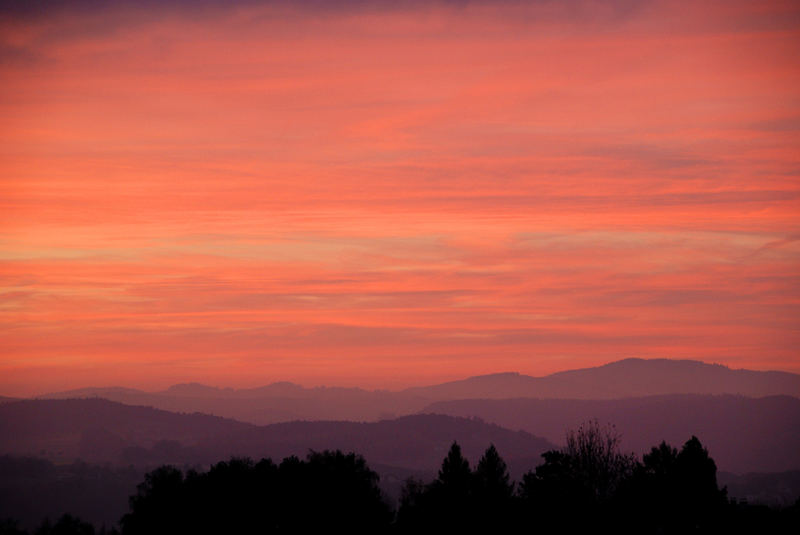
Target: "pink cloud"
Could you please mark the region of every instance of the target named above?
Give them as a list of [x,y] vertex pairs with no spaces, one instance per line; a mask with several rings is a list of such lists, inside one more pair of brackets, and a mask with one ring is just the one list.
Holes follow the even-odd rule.
[[231,385],[262,375],[304,381],[398,385],[508,369],[535,374],[631,356],[696,358],[744,366],[798,370],[796,351],[798,245],[800,108],[796,5],[790,2],[648,3],[629,12],[613,6],[478,2],[463,8],[446,4],[319,11],[252,6],[232,11],[217,5],[189,18],[179,3],[160,12],[128,5],[95,15],[68,7],[57,17],[8,14],[0,20],[0,296],[0,389],[30,393],[54,384],[203,380],[223,374]]

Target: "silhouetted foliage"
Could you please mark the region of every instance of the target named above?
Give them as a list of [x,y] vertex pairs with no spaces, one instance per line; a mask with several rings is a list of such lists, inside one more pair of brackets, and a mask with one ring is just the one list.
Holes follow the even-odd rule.
[[489,446],[479,462],[474,472],[470,470],[469,463],[462,455],[460,447],[455,441],[443,461],[437,478],[427,486],[416,480],[408,480],[401,495],[397,524],[400,531],[417,533],[424,532],[457,532],[494,531],[512,526],[513,503],[515,499],[506,464],[493,445]]
[[397,523],[402,530],[412,532],[451,532],[465,529],[470,523],[472,495],[472,474],[468,462],[463,456],[458,442],[453,442],[435,480],[426,486],[415,480],[409,480],[402,491]]
[[305,464],[294,458],[286,459],[280,466],[280,483],[281,495],[279,501],[283,510],[281,526],[287,529],[299,528],[308,532],[321,531],[337,526],[349,533],[369,533],[388,529],[393,517],[391,509],[383,499],[378,484],[378,475],[367,467],[363,457],[350,453],[325,451],[309,453]]
[[94,535],[95,531],[92,525],[68,514],[64,514],[55,524],[51,525],[47,520],[35,531],[35,535]]
[[575,530],[585,529],[591,525],[596,525],[607,511],[619,488],[632,473],[635,465],[634,454],[623,454],[619,449],[620,437],[613,426],[601,427],[597,421],[590,421],[580,426],[577,431],[567,431],[566,445],[561,451],[551,451],[543,453],[544,463],[523,476],[520,492],[529,523],[538,523],[550,530],[555,530],[560,526]]
[[185,476],[175,467],[162,467],[148,474],[130,501],[131,511],[121,521],[123,535],[174,533],[308,533],[331,530],[353,533],[379,533],[388,530],[392,520],[392,512],[381,496],[377,474],[369,469],[361,456],[334,451],[310,452],[305,461],[290,456],[277,466],[268,458],[255,464],[249,459],[233,459],[215,464],[207,473],[189,471]]
[[716,465],[698,439],[694,436],[685,443],[680,452],[664,442],[643,456],[643,462],[637,465],[632,476],[621,489],[618,503],[625,508],[617,513],[630,533],[650,532],[655,533],[716,532],[724,527],[723,515],[727,502],[724,490],[718,488],[716,480]]
[[488,532],[493,530],[510,528],[512,522],[514,499],[514,485],[511,481],[505,461],[501,458],[493,444],[491,444],[479,461],[473,474],[474,525],[482,531]]
[[519,490],[524,518],[523,522],[529,526],[536,526],[548,532],[560,525],[579,520],[576,516],[570,514],[570,510],[576,504],[584,504],[588,500],[583,494],[583,486],[575,479],[570,460],[565,453],[556,450],[545,452],[542,456],[545,462],[524,475]]
[[510,498],[513,494],[514,486],[510,479],[506,463],[499,455],[494,445],[491,444],[479,461],[474,472],[474,486],[476,495],[479,499],[492,502],[497,501],[501,501]]
[[[620,451],[617,430],[591,421],[568,433],[565,448],[544,452],[542,464],[525,474],[516,492],[506,464],[493,444],[488,447],[472,471],[457,442],[453,442],[434,480],[428,483],[410,478],[402,489],[396,519],[378,487],[378,477],[360,455],[338,451],[310,452],[305,459],[287,457],[278,465],[266,458],[256,463],[245,457],[216,463],[204,472],[162,466],[146,474],[129,501],[130,512],[121,519],[122,534],[228,533],[237,534],[342,532],[347,533],[582,533],[587,531],[640,534],[725,533],[797,533],[800,526],[800,499],[788,508],[779,509],[727,499],[726,490],[718,488],[716,464],[698,438],[693,436],[678,450],[663,441],[638,460]],[[109,535],[117,531],[99,530],[74,516],[64,515],[54,524],[47,520],[30,533],[11,520],[0,521],[0,535]],[[8,474],[55,474],[53,465],[24,460],[18,464],[8,461]]]
[[435,514],[432,519],[435,529],[461,529],[470,524],[471,504],[472,506],[471,486],[472,474],[467,460],[463,457],[460,446],[454,441],[443,462],[437,478],[432,484],[429,490],[432,496]]
[[686,506],[695,512],[717,507],[725,502],[725,491],[718,488],[716,477],[717,468],[715,463],[697,437],[693,436],[683,446],[677,457],[675,468]]
[[636,465],[633,476],[622,489],[623,500],[630,505],[638,522],[629,523],[634,526],[646,521],[664,531],[673,520],[676,503],[680,489],[677,478],[677,462],[678,450],[663,442],[657,447],[653,447],[649,453],[644,455],[642,463]]
[[800,501],[791,509],[783,511],[728,501],[716,481],[716,465],[698,439],[693,436],[679,451],[663,442],[637,462],[634,455],[620,452],[619,436],[613,427],[603,427],[592,421],[567,434],[566,447],[543,453],[544,462],[525,475],[516,495],[505,464],[493,444],[488,447],[473,472],[455,442],[444,459],[437,478],[428,484],[415,479],[407,480],[401,496],[396,526],[400,533],[570,533],[595,532],[672,534],[685,533],[752,533],[760,524],[770,530],[759,532],[792,533],[797,524]]
[[624,455],[620,450],[620,435],[612,425],[603,429],[595,419],[582,425],[575,431],[568,431],[564,453],[568,460],[573,479],[582,485],[585,497],[594,505],[606,503],[612,498],[620,484],[631,474],[635,464],[635,457],[632,453]]
[[441,469],[439,470],[438,477],[435,483],[442,487],[454,492],[462,493],[466,492],[471,474],[468,461],[462,455],[460,447],[457,442],[454,441],[447,455],[443,461]]

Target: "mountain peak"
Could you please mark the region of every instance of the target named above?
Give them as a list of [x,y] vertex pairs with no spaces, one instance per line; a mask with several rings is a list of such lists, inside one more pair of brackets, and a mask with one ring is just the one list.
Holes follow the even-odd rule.
[[716,363],[708,363],[701,361],[689,359],[678,359],[658,358],[648,359],[637,357],[631,357],[623,359],[617,360],[600,366],[598,368],[628,367],[633,366],[648,366],[652,367],[656,366],[685,367],[715,367],[719,368],[730,369],[728,366]]
[[749,396],[785,395],[800,397],[800,375],[777,371],[766,372],[747,370],[736,370],[720,364],[710,364],[695,360],[626,358],[595,367],[569,370],[541,377],[535,377],[509,372],[471,377],[467,379],[426,387],[407,389],[418,395],[437,399],[514,398],[608,399],[669,394],[737,394]]

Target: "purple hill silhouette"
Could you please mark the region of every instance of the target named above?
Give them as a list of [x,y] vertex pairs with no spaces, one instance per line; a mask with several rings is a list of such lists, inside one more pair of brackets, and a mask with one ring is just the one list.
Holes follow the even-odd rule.
[[0,454],[34,455],[60,462],[70,462],[79,458],[87,461],[145,465],[165,463],[210,463],[233,456],[270,457],[278,460],[291,455],[303,457],[310,450],[339,449],[359,452],[372,464],[424,471],[435,470],[455,439],[461,443],[465,452],[477,459],[491,442],[510,460],[537,460],[543,451],[556,447],[550,442],[527,432],[514,431],[476,420],[444,415],[416,415],[370,423],[332,421],[296,422],[258,426],[201,414],[179,414],[147,407],[131,406],[100,399],[69,399],[65,400],[30,400],[0,405]]
[[671,394],[736,394],[748,396],[788,395],[800,398],[800,375],[785,372],[732,369],[721,365],[689,360],[652,359],[648,360],[632,358],[614,362],[598,367],[565,371],[542,377],[534,377],[513,373],[490,374],[427,387],[412,388],[403,391],[425,397],[443,399],[489,398],[494,399],[525,397],[575,399],[609,399]]

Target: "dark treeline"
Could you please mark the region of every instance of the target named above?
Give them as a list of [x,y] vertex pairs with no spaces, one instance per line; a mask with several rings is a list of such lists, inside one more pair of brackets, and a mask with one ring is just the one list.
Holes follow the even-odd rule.
[[396,530],[405,533],[477,532],[582,533],[594,532],[609,533],[796,533],[800,523],[800,499],[792,507],[781,510],[728,500],[725,489],[719,489],[716,478],[716,465],[698,439],[693,437],[679,450],[662,442],[639,461],[632,455],[619,452],[619,437],[613,428],[602,428],[594,421],[568,434],[566,448],[543,453],[544,463],[525,474],[518,485],[511,482],[506,465],[491,445],[472,471],[457,443],[453,444],[435,480],[427,484],[411,481],[405,487],[396,519]]
[[[619,437],[613,428],[602,428],[593,421],[568,434],[566,447],[544,453],[544,462],[524,475],[520,483],[511,482],[505,462],[492,444],[472,468],[454,441],[434,481],[408,480],[396,512],[379,490],[378,477],[360,455],[338,451],[311,452],[304,460],[290,456],[278,464],[266,458],[258,462],[237,458],[215,464],[206,473],[163,466],[148,473],[129,500],[130,510],[120,521],[120,528],[99,533],[146,534],[217,533],[235,534],[340,532],[349,533],[579,533],[589,532],[674,534],[681,533],[797,533],[800,526],[800,499],[790,508],[776,509],[728,500],[725,489],[718,488],[715,462],[695,436],[678,449],[662,442],[640,460],[619,451]],[[90,524],[66,514],[53,523],[45,521],[32,535],[98,535]],[[0,534],[25,535],[13,521],[0,522]]]
[[248,459],[234,459],[214,465],[208,472],[200,473],[189,471],[186,475],[172,467],[162,467],[148,474],[130,501],[131,511],[121,519],[122,535],[192,533],[319,533],[335,526],[349,533],[371,533],[383,531],[392,521],[392,510],[380,493],[377,474],[368,468],[363,458],[354,453],[326,452],[311,452],[304,461],[290,456],[277,465],[267,458],[255,464]]

